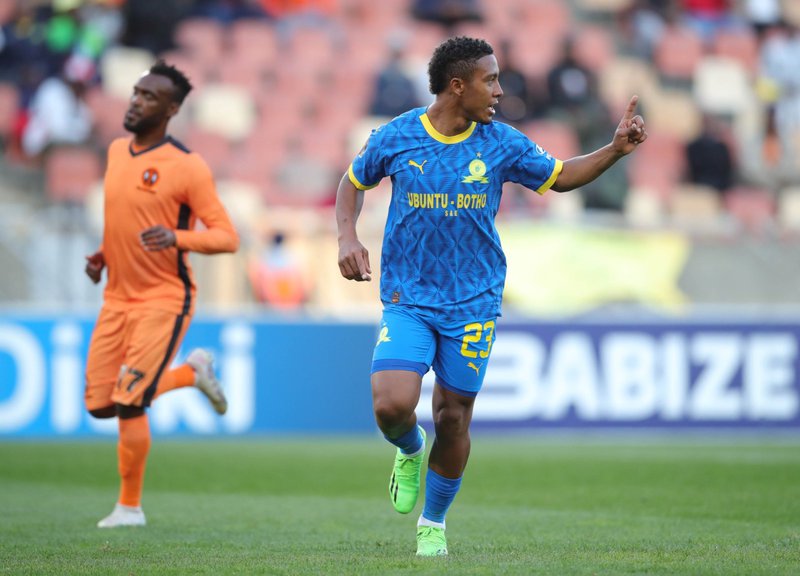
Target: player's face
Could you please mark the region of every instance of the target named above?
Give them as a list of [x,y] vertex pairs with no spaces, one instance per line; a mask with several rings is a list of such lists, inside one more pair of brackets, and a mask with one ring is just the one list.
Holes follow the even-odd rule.
[[135,85],[131,96],[129,108],[124,117],[124,126],[126,130],[138,135],[143,134],[166,125],[167,121],[177,112],[178,106],[172,98],[174,87],[171,80],[165,76],[150,74],[144,74]]
[[497,61],[494,55],[487,55],[478,60],[473,75],[465,85],[463,96],[463,106],[467,116],[471,120],[485,125],[491,122],[495,113],[495,108],[503,94],[499,81],[499,69]]

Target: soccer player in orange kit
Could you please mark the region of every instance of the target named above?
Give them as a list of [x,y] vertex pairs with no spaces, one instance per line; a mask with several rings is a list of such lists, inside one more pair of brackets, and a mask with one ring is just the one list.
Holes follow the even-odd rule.
[[[228,403],[215,376],[211,354],[201,349],[194,350],[181,367],[169,368],[193,316],[196,289],[187,256],[189,251],[211,254],[237,251],[239,237],[216,193],[213,175],[203,159],[166,134],[168,124],[193,86],[183,73],[159,60],[135,83],[123,126],[134,136],[113,141],[109,147],[104,186],[104,230],[102,248],[87,258],[86,273],[94,283],[100,282],[103,268],[108,268],[103,304],[92,335],[86,369],[85,403],[88,411],[97,418],[119,417],[118,467],[121,480],[119,500],[111,514],[98,522],[98,528],[146,525],[141,500],[145,466],[151,439],[146,408],[161,394],[177,388],[195,386],[207,396],[218,414],[224,414]],[[193,230],[198,218],[206,229]]]

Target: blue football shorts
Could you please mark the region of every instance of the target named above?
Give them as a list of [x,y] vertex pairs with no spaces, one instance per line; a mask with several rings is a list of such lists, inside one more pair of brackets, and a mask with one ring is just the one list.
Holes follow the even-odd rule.
[[416,372],[423,377],[432,366],[439,385],[463,396],[475,397],[482,386],[495,335],[495,317],[454,322],[444,322],[434,318],[433,314],[422,309],[399,306],[385,306],[373,355],[372,373],[388,370],[404,370]]

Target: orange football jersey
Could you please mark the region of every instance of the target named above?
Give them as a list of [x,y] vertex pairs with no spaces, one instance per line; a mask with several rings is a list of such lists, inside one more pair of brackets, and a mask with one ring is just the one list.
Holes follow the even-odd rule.
[[[121,138],[112,142],[109,148],[105,178],[103,251],[109,280],[105,289],[105,304],[113,309],[154,308],[181,314],[193,312],[196,288],[186,252],[193,251],[208,254],[236,251],[239,241],[234,227],[216,192],[213,176],[205,161],[196,153],[192,153],[172,138],[168,137],[159,144],[136,152],[130,138]],[[138,236],[145,229],[159,224],[174,230],[176,235],[176,247],[158,251],[145,251]],[[194,230],[197,218],[204,224],[205,230]]]

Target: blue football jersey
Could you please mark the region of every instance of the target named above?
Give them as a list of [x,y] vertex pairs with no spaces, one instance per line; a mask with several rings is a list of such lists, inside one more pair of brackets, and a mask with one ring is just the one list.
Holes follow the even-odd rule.
[[387,175],[392,180],[392,195],[385,228],[382,250],[380,290],[382,302],[427,308],[437,316],[455,320],[499,315],[506,274],[506,260],[494,222],[501,199],[503,182],[512,181],[543,194],[560,174],[562,164],[516,129],[503,123],[473,124],[462,134],[446,137],[432,126],[424,108],[416,108],[373,131],[364,147],[349,167],[349,179],[360,190],[372,189]]

